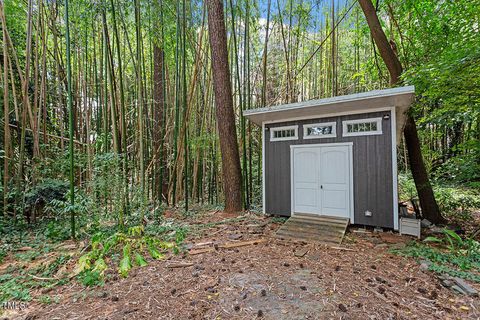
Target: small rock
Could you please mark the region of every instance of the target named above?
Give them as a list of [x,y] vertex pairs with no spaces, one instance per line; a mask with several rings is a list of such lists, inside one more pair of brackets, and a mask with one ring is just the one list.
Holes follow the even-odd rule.
[[247,299],[248,296],[246,292],[242,297],[243,300]]
[[261,291],[261,296],[264,296],[262,297],[266,296],[266,291],[267,290],[263,289]]
[[430,297],[428,297],[432,300],[436,300],[438,297],[438,292],[434,290],[430,293]]
[[428,260],[422,260],[420,264],[420,269],[423,271],[427,271],[431,265],[431,262]]
[[456,285],[452,285],[451,288],[454,291],[462,295],[466,295],[467,293],[460,287]]
[[343,312],[347,312],[347,307],[345,305],[341,304],[338,305],[339,310]]
[[378,291],[380,294],[384,294],[386,290],[384,287],[380,286],[378,289]]
[[99,296],[101,298],[106,298],[108,295],[108,293],[104,291],[100,293]]
[[294,254],[297,257],[301,257],[305,256],[308,251],[308,249],[302,248],[297,250],[296,250]]
[[234,310],[238,312],[240,310],[240,306],[239,305],[235,305],[234,308]]
[[341,267],[340,266],[336,266],[335,268],[335,272],[336,270],[337,272],[341,270]]
[[453,282],[452,281],[448,279],[443,279],[445,280],[441,280],[441,283],[444,287],[449,288],[453,286]]
[[431,226],[432,226],[432,224],[429,220],[425,219],[421,220],[421,227],[423,228],[427,228]]
[[371,269],[376,270],[377,268],[375,265],[371,265],[370,267]]
[[308,289],[304,286],[300,286],[300,289],[305,291]]
[[290,266],[290,264],[286,262],[283,264],[283,266],[288,267]]
[[119,297],[118,296],[114,296],[110,299],[114,302],[115,302],[119,301]]
[[456,277],[452,279],[458,287],[460,287],[467,295],[472,296],[478,296],[478,291],[465,282],[463,279]]
[[262,310],[258,310],[257,315],[258,319],[259,318],[263,317],[263,311]]
[[175,294],[177,290],[175,288],[171,290],[171,294],[174,295]]
[[379,243],[381,244],[378,244],[374,247],[377,248],[384,248],[388,247],[388,244],[384,243]]
[[374,230],[375,233],[383,233],[384,229],[383,231],[383,228],[379,227],[375,227]]

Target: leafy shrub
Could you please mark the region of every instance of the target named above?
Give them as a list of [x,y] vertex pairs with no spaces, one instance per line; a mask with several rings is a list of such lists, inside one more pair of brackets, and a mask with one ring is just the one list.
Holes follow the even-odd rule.
[[400,200],[405,201],[410,200],[416,197],[417,193],[415,185],[412,177],[410,173],[400,173],[398,177],[399,197]]
[[480,208],[480,194],[473,190],[464,189],[455,187],[443,187],[436,185],[434,189],[435,196],[440,209],[443,213],[450,214],[450,215],[455,214],[458,209],[460,214],[466,214],[476,208]]
[[83,270],[78,276],[78,278],[83,285],[86,286],[96,286],[103,285],[104,283],[103,276],[101,272],[96,270]]
[[119,251],[123,254],[118,266],[118,273],[123,277],[127,277],[132,267],[137,266],[143,267],[148,264],[143,255],[146,250],[153,259],[163,259],[167,250],[179,251],[175,243],[162,241],[158,239],[144,234],[144,227],[142,225],[129,228],[126,232],[118,232],[106,238],[103,233],[98,233],[91,239],[91,251],[79,258],[77,265],[77,271],[81,276],[82,282],[95,282],[89,278],[96,276],[92,272],[99,273],[102,277],[108,268],[107,261],[110,257],[115,256]]
[[[480,208],[480,190],[474,189],[462,188],[454,185],[450,186],[441,181],[432,181],[435,197],[442,213],[449,215],[459,214],[464,215],[469,214],[472,210]],[[400,173],[398,178],[399,188],[399,196],[401,200],[406,201],[417,197],[416,188],[411,174]]]
[[38,212],[43,210],[46,205],[52,201],[61,201],[65,200],[65,195],[68,190],[68,182],[52,179],[46,179],[32,188],[26,192],[25,197],[25,210],[28,217],[34,211]]
[[433,174],[436,179],[446,181],[458,183],[479,182],[480,180],[480,140],[473,140],[465,144],[460,145],[455,148],[455,151],[460,151],[461,155],[450,158],[437,169]]

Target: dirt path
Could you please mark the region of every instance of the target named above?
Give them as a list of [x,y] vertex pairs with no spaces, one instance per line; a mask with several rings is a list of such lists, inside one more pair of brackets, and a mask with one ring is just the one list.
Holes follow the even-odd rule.
[[[275,319],[440,319],[479,318],[480,300],[456,295],[443,287],[431,273],[422,272],[415,261],[390,254],[387,249],[393,244],[404,241],[400,236],[386,234],[382,239],[373,234],[364,236],[350,233],[344,246],[347,250],[335,249],[320,245],[296,244],[270,238],[271,233],[278,228],[277,224],[254,221],[245,222],[213,227],[205,231],[195,242],[225,242],[244,241],[248,239],[268,239],[264,243],[231,249],[219,249],[212,252],[195,255],[174,256],[166,261],[151,261],[147,267],[134,269],[128,279],[113,279],[103,286],[91,289],[75,283],[57,289],[49,294],[58,297],[58,302],[48,305],[32,304],[20,315],[24,318],[33,319],[250,319],[254,318]],[[167,267],[179,263],[192,266],[173,268]]]

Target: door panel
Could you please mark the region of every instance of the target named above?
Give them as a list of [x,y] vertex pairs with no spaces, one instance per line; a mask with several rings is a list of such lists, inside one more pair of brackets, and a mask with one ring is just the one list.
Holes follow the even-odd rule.
[[294,172],[293,181],[294,203],[294,211],[297,212],[319,214],[321,206],[320,204],[319,179],[319,169],[318,165],[319,161],[319,148],[299,148],[293,150],[293,160]]
[[293,212],[306,213],[350,218],[350,200],[351,174],[350,167],[351,159],[350,146],[326,146],[299,147],[292,150],[293,156],[293,179],[292,183],[293,201]]
[[321,214],[332,216],[344,217],[348,218],[350,215],[350,172],[349,164],[350,158],[348,146],[320,147],[320,179],[322,194],[321,192],[322,198]]

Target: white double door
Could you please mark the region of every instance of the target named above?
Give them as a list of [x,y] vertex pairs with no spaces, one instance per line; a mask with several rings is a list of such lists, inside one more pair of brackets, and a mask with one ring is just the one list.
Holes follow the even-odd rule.
[[293,194],[292,199],[293,203],[292,208],[295,213],[306,213],[349,218],[351,217],[352,189],[352,144],[324,144],[315,146],[301,145],[292,146],[291,152],[292,166],[292,190]]

